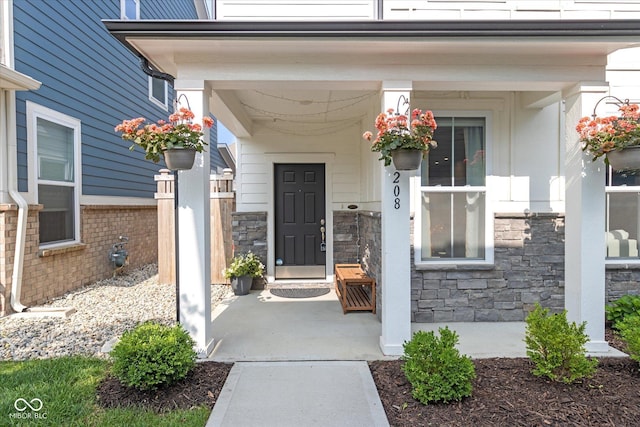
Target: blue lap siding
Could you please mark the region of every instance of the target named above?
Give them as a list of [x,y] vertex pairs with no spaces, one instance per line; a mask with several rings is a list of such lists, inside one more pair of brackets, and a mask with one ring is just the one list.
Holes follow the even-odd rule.
[[[114,127],[124,119],[143,116],[153,121],[166,118],[173,107],[169,101],[169,112],[149,99],[148,76],[142,72],[138,59],[106,31],[101,19],[118,19],[120,15],[120,0],[47,0],[14,0],[14,23],[15,69],[43,83],[38,91],[17,93],[18,176],[20,191],[28,191],[26,108],[27,100],[80,120],[82,129],[82,194],[87,195],[138,197],[152,198],[155,191],[154,174],[165,165],[146,161],[141,150],[129,151],[129,143],[114,132]],[[141,19],[197,19],[193,0],[140,0]],[[211,162],[213,170],[222,164],[216,145],[216,133],[214,128],[211,137]],[[168,100],[173,100],[173,90],[169,87]]]

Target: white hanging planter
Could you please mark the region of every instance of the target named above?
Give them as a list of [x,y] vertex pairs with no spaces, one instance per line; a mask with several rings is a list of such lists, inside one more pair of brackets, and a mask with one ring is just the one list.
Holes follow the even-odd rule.
[[607,153],[608,162],[615,171],[630,170],[640,170],[640,146],[631,146],[621,150],[617,150]]

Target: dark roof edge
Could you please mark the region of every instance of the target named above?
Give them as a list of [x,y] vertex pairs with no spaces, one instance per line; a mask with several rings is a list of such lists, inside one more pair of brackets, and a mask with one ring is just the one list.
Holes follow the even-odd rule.
[[209,37],[360,37],[368,38],[399,37],[609,37],[640,36],[640,20],[624,20],[484,20],[462,21],[458,20],[440,21],[263,21],[155,20],[104,20],[103,22],[109,32],[120,39],[128,36],[174,38]]

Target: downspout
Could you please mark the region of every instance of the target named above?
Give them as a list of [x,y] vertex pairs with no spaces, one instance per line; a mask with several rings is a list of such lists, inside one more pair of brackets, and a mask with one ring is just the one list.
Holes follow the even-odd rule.
[[11,307],[16,312],[23,312],[29,309],[20,302],[21,294],[22,278],[24,259],[24,253],[26,241],[26,235],[28,211],[28,204],[18,191],[17,178],[17,141],[15,124],[16,122],[16,112],[15,91],[7,91],[6,102],[7,122],[2,126],[6,129],[8,148],[7,152],[8,186],[8,190],[10,197],[14,200],[18,207],[18,212],[16,236],[10,300]]
[[144,56],[140,56],[140,65],[143,72],[152,77],[167,81],[173,88],[174,82],[174,78],[172,75],[158,71],[151,67],[148,61]]

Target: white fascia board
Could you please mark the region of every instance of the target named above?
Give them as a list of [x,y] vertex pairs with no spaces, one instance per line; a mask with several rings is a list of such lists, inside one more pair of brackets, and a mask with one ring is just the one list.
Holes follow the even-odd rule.
[[16,71],[0,63],[0,89],[11,90],[38,90],[42,83],[22,73]]

